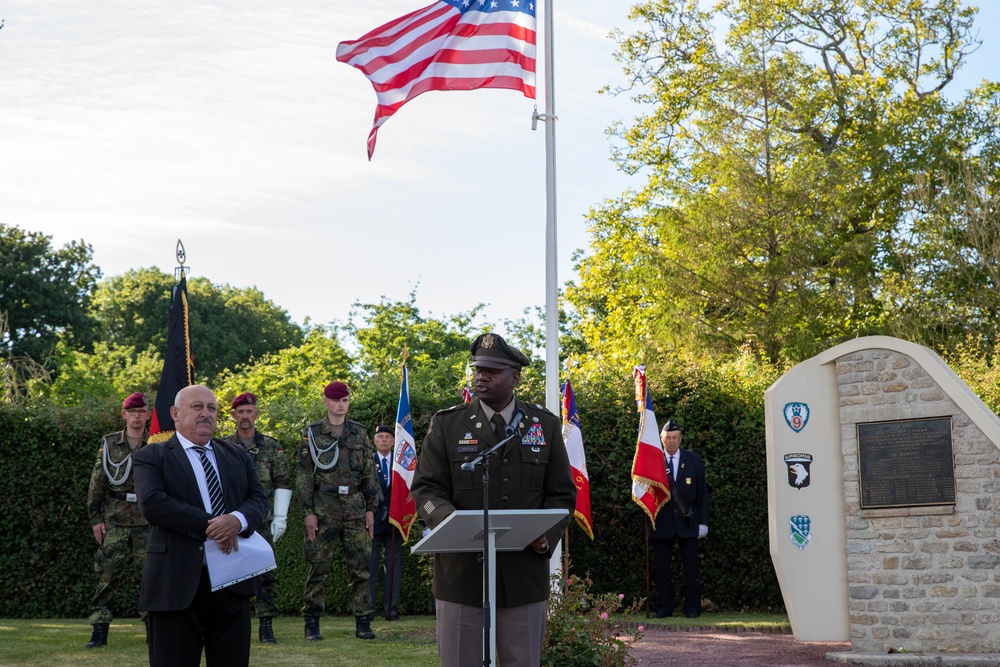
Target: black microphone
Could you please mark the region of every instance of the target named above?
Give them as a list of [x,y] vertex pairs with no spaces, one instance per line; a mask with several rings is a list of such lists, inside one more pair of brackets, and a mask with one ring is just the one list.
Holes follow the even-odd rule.
[[518,407],[513,414],[511,420],[506,427],[506,435],[509,437],[518,431],[521,422],[525,416],[524,411]]

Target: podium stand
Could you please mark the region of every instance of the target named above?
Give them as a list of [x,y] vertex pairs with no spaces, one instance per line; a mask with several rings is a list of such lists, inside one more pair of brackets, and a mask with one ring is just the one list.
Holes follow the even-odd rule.
[[494,564],[488,570],[488,580],[484,579],[484,600],[489,598],[489,608],[484,611],[484,621],[489,623],[489,656],[496,656],[495,598],[496,551],[520,551],[559,522],[570,513],[564,509],[539,509],[499,510],[491,509],[488,514],[489,530],[484,534],[483,512],[479,510],[456,510],[427,535],[411,548],[411,553],[437,553],[482,552],[485,541],[487,552],[484,556],[484,562]]

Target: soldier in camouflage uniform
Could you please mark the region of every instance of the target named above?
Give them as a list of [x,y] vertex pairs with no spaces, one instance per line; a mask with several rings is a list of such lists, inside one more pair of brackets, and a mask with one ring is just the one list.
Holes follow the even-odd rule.
[[107,645],[109,624],[112,620],[117,583],[125,567],[130,561],[138,570],[142,570],[148,531],[148,524],[139,511],[133,484],[132,454],[147,444],[148,436],[146,424],[150,416],[148,401],[143,394],[138,392],[127,397],[123,403],[121,415],[126,425],[124,430],[104,436],[90,480],[88,495],[88,512],[94,536],[99,546],[95,558],[95,570],[98,576],[96,592],[92,602],[90,620],[94,630],[86,648],[96,648]]
[[304,557],[310,567],[304,593],[305,638],[309,640],[320,640],[319,619],[325,612],[324,589],[338,539],[345,557],[357,638],[374,639],[369,620],[373,610],[368,580],[374,513],[378,500],[379,485],[374,473],[373,450],[365,429],[361,424],[346,418],[350,400],[350,390],[343,382],[331,382],[324,390],[324,402],[328,411],[326,417],[306,427],[300,447],[296,486],[305,525]]
[[[269,517],[269,530],[264,528],[257,531],[267,540],[273,549],[275,543],[285,531],[291,495],[289,466],[281,445],[278,441],[259,432],[255,426],[259,414],[257,397],[252,393],[246,392],[236,397],[231,404],[237,431],[226,439],[230,442],[244,446],[254,463],[255,470],[269,498],[273,498],[273,512]],[[263,643],[276,643],[273,631],[273,618],[278,612],[276,603],[277,581],[276,569],[259,576],[260,591],[254,600],[253,613],[259,620],[259,640]]]

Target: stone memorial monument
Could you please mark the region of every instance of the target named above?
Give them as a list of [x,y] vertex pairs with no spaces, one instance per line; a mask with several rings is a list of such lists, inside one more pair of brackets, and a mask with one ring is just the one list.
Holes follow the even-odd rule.
[[855,339],[830,349],[796,366],[772,385],[765,394],[770,551],[795,637],[804,641],[851,641],[852,653],[885,654],[890,650],[924,654],[1000,654],[1000,420],[933,350],[898,339],[880,336]]

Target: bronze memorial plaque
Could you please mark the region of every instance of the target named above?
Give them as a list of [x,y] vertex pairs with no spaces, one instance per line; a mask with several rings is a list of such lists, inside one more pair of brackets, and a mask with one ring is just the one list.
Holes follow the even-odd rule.
[[950,417],[933,418],[857,424],[861,499],[861,509],[955,504],[955,486]]

